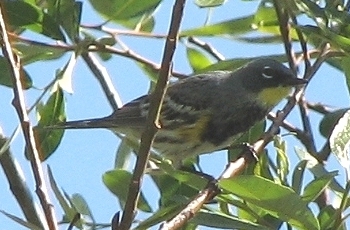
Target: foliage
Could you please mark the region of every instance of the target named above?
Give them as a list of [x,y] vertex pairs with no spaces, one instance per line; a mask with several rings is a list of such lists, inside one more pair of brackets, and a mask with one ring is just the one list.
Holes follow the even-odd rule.
[[[270,114],[269,118],[279,120],[264,134],[273,136],[273,146],[264,148],[272,139],[265,139],[259,151],[259,162],[243,165],[245,170],[238,175],[233,174],[228,178],[218,178],[218,193],[208,185],[205,177],[173,168],[169,162],[152,153],[150,167],[157,166],[159,171],[146,171],[161,197],[156,201],[143,190],[135,207],[136,216],[132,220],[132,229],[148,229],[170,220],[179,213],[190,216],[182,222],[183,229],[195,229],[198,225],[218,229],[346,229],[350,183],[338,180],[338,174],[348,179],[350,175],[349,148],[350,139],[349,130],[350,123],[349,108],[334,109],[322,103],[311,103],[301,90],[295,97],[298,101],[290,99],[291,107],[287,105],[283,110],[286,116],[295,104],[299,107],[302,128],[279,119],[279,114]],[[166,31],[155,31],[159,19],[165,0],[151,0],[147,1],[129,0],[114,1],[100,0],[81,1],[75,0],[18,1],[4,1],[0,3],[13,51],[21,59],[20,78],[23,89],[27,92],[37,91],[35,76],[28,70],[32,64],[45,65],[46,61],[59,61],[70,58],[63,66],[52,72],[53,77],[40,91],[31,109],[36,108],[37,122],[34,135],[38,158],[43,162],[55,155],[65,132],[42,128],[65,121],[68,114],[66,96],[72,93],[73,68],[80,59],[85,62],[102,87],[109,103],[114,110],[120,105],[108,74],[102,66],[109,61],[115,62],[126,57],[145,73],[153,88],[161,66],[131,49],[134,37],[138,37],[141,42],[145,39],[166,39]],[[255,1],[256,12],[243,16],[236,16],[234,8],[231,16],[213,24],[210,20],[211,14],[221,8],[225,8],[228,2],[220,0],[196,0],[186,2],[185,7],[199,7],[207,18],[205,22],[195,22],[196,27],[180,29],[178,46],[185,47],[186,51],[183,58],[193,70],[192,74],[215,70],[233,70],[253,59],[267,56],[283,62],[288,62],[293,70],[300,69],[299,74],[309,80],[309,84],[317,80],[317,72],[326,62],[345,76],[344,86],[350,91],[350,28],[350,1],[274,0]],[[59,224],[80,229],[116,226],[123,221],[124,210],[115,209],[116,214],[112,223],[102,223],[92,215],[96,210],[89,208],[89,201],[77,192],[70,195],[59,187],[60,182],[55,180],[55,167],[49,170],[49,189],[60,207],[54,207],[56,212],[62,212]],[[134,168],[129,166],[134,160],[140,143],[131,137],[117,135],[122,141],[117,150],[115,168],[106,171],[102,176],[104,184],[118,200],[121,207],[128,205],[129,184],[136,183],[133,179]],[[223,38],[232,40],[232,47],[238,44],[253,47],[277,45],[285,47],[285,53],[257,54],[253,57],[245,57],[242,53],[226,59],[213,44]],[[27,194],[29,203],[16,197],[25,217],[2,210],[1,212],[18,224],[33,229],[42,229],[49,223],[58,225],[44,209],[46,220],[39,218],[37,213],[27,210],[36,210],[31,194]],[[6,137],[2,135],[0,145],[0,161],[12,190],[16,190],[16,183],[24,183],[16,173],[8,173],[9,162],[15,160],[8,149],[17,135]],[[13,66],[9,63],[7,55],[4,51],[0,61],[2,72],[0,79],[1,90],[8,91],[16,88],[13,78]],[[286,149],[287,142],[295,143],[286,137],[275,134],[276,123],[302,143],[294,148],[300,162],[292,162],[293,151]],[[239,140],[253,144],[263,135],[267,123],[260,123]],[[45,182],[40,168],[36,167],[35,155],[27,144],[26,153],[37,181]],[[91,5],[100,20],[92,26],[82,20],[87,4]],[[341,163],[337,172],[327,170],[326,165],[332,155]],[[236,163],[242,158],[235,148],[227,152],[227,158]],[[186,205],[202,201],[198,197],[206,192],[210,193],[204,202],[188,212]],[[173,79],[187,77],[184,73],[173,70]],[[316,112],[321,119],[314,122],[308,112]],[[26,121],[20,118],[23,130],[32,128],[24,125]],[[184,17],[183,25],[196,17]],[[252,4],[249,0],[241,4]],[[190,167],[194,167],[193,162],[189,162]]]

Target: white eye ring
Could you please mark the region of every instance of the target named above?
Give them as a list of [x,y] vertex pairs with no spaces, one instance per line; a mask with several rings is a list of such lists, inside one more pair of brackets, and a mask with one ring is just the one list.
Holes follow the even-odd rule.
[[267,79],[271,79],[274,77],[272,75],[268,75],[265,71],[266,70],[271,70],[271,67],[269,66],[265,66],[263,72],[262,71],[262,76]]

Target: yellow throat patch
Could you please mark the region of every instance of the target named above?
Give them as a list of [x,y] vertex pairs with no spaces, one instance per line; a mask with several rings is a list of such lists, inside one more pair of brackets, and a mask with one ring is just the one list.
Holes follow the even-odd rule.
[[260,92],[258,96],[259,100],[268,105],[275,105],[277,104],[290,93],[293,87],[287,86],[289,87],[285,87],[279,86],[280,87],[268,88],[264,89]]

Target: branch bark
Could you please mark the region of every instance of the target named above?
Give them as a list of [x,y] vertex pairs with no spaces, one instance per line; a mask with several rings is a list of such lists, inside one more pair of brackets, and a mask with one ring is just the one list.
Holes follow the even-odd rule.
[[51,230],[55,230],[58,228],[56,219],[53,207],[49,199],[42,169],[41,164],[36,146],[33,130],[31,125],[29,119],[26,108],[21,80],[21,68],[20,61],[16,55],[12,51],[11,44],[8,37],[5,23],[3,15],[4,9],[3,4],[0,3],[0,30],[2,42],[1,43],[3,53],[8,62],[12,76],[14,94],[13,105],[17,112],[22,128],[23,133],[27,147],[27,149],[30,159],[31,166],[36,184],[36,191],[45,215],[48,227]]
[[156,134],[160,127],[158,118],[166,90],[171,69],[171,65],[178,38],[178,34],[182,18],[185,0],[178,0],[174,3],[170,26],[165,46],[160,70],[156,86],[151,98],[150,106],[145,132],[142,134],[140,148],[132,179],[129,186],[128,195],[120,225],[117,229],[124,230],[129,230],[135,215],[135,211],[138,201],[143,177],[149,157],[149,152]]

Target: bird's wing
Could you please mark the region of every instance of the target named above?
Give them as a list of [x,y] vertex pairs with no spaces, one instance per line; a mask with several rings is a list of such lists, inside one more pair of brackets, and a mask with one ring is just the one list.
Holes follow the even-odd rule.
[[149,102],[149,97],[148,95],[144,95],[126,104],[121,108],[117,110],[112,114],[110,116],[103,118],[114,127],[121,127],[119,126],[126,127],[144,127],[146,121]]
[[191,107],[193,111],[206,110],[218,97],[218,89],[222,83],[230,74],[230,72],[224,71],[216,71],[198,75],[176,82],[169,86],[166,99],[170,100],[174,103],[187,107]]
[[[164,101],[160,118],[162,120],[171,120],[175,122],[186,119],[192,115],[192,119],[196,119],[198,115],[204,111],[217,99],[218,95],[216,95],[218,90],[213,89],[220,84],[220,80],[230,75],[230,72],[219,71],[206,74],[197,75],[183,80],[178,81],[169,85]],[[121,108],[115,111],[109,116],[101,118],[66,122],[63,124],[62,128],[132,128],[143,128],[147,119],[149,104],[149,95],[144,95],[126,104]]]

